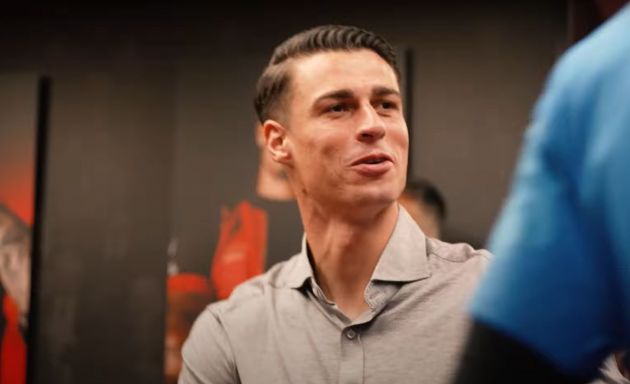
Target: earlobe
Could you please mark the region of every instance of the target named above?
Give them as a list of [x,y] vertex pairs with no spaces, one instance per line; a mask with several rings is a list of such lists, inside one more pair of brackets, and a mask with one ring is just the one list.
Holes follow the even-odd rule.
[[288,143],[288,139],[286,133],[286,128],[278,122],[274,120],[268,120],[263,123],[263,130],[266,148],[271,154],[273,159],[278,162],[285,164],[287,164],[291,158],[291,155]]

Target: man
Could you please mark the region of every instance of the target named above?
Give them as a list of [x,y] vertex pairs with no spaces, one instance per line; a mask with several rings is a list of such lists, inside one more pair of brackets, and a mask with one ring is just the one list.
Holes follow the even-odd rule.
[[408,183],[398,200],[401,205],[405,208],[416,222],[426,236],[439,239],[441,235],[443,224],[446,218],[446,204],[441,194],[437,188],[427,180],[421,179]]
[[283,164],[300,210],[305,232],[302,251],[288,261],[277,265],[264,275],[237,287],[228,300],[210,305],[197,320],[184,347],[181,383],[403,383],[421,380],[428,383],[444,382],[450,375],[467,325],[464,306],[487,260],[487,253],[462,245],[455,246],[426,238],[405,210],[396,203],[404,187],[407,163],[408,134],[403,115],[394,50],[382,37],[351,26],[322,26],[298,34],[278,46],[258,82],[255,104],[264,131],[266,147],[275,161]]
[[[630,162],[630,6],[626,5],[617,15],[567,52],[554,69],[545,91],[536,108],[510,196],[491,238],[491,249],[497,256],[475,299],[472,310],[476,322],[457,383],[533,382],[540,383],[586,382],[594,376],[602,360],[613,352],[630,347]],[[625,373],[630,361],[620,353],[617,360]]]

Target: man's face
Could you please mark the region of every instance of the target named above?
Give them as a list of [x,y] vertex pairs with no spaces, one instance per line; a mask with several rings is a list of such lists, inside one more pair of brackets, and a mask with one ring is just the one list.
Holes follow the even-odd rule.
[[393,70],[380,56],[369,50],[323,52],[294,60],[291,69],[291,84],[288,97],[285,122],[288,157],[285,164],[290,168],[297,191],[316,204],[331,208],[345,208],[368,204],[389,204],[399,196],[405,184],[408,146],[408,136],[397,79]]

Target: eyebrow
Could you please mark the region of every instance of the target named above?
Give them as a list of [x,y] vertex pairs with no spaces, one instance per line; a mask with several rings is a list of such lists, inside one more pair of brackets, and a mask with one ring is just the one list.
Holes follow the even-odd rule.
[[[328,99],[336,99],[336,100],[353,98],[354,92],[348,89],[341,89],[328,92],[316,98],[314,104],[316,104],[323,100]],[[391,95],[395,95],[400,96],[400,92],[395,89],[388,87],[381,86],[377,86],[372,89],[372,95],[374,96],[381,97]]]
[[348,99],[353,97],[354,93],[351,91],[347,89],[343,89],[339,90],[335,90],[330,92],[328,92],[316,98],[314,104],[316,104],[323,100],[328,99]]
[[383,97],[381,96],[386,96],[393,95],[400,96],[400,92],[397,90],[392,88],[379,86],[375,87],[372,91],[373,95]]

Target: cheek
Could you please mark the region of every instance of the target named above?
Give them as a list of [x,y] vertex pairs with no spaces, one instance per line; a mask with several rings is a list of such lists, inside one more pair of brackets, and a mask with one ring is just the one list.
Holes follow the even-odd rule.
[[292,149],[296,173],[303,183],[310,186],[309,189],[316,185],[321,185],[323,180],[323,175],[328,174],[331,168],[330,163],[331,159],[334,155],[334,149],[322,142],[321,138],[311,137],[306,137],[296,142]]
[[407,160],[407,156],[409,145],[409,138],[407,128],[403,124],[403,127],[398,127],[390,130],[390,138],[393,145],[398,151],[401,157],[400,161],[401,159],[405,164]]
[[304,156],[310,159],[311,162],[315,164],[320,164],[328,166],[340,160],[340,158],[344,151],[344,143],[342,139],[333,135],[321,135],[316,137],[312,137],[305,141],[303,146]]
[[320,147],[320,156],[322,157],[322,161],[329,163],[338,161],[340,156],[343,151],[340,147],[336,145],[331,145],[330,143],[326,143]]
[[396,135],[396,139],[399,145],[404,148],[405,151],[408,150],[409,142],[409,134],[406,125],[402,125],[404,126],[396,130],[395,131]]

